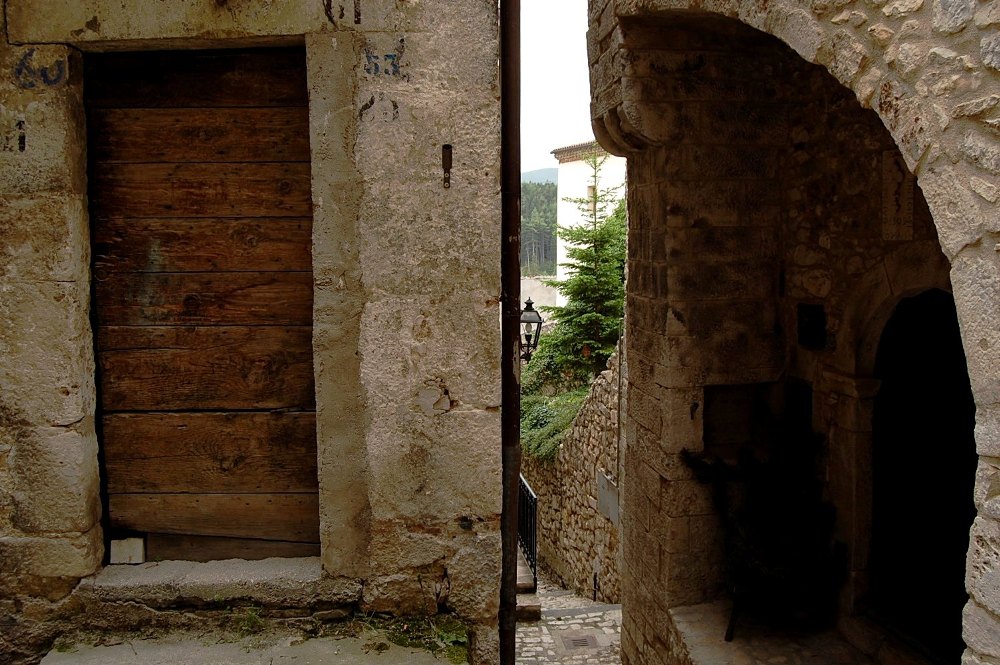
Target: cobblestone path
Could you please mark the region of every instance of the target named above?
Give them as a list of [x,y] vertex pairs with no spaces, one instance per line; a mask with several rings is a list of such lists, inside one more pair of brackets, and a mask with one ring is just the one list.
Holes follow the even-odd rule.
[[517,665],[556,664],[566,663],[600,665],[621,665],[619,648],[621,616],[621,606],[604,604],[578,596],[555,585],[543,578],[540,571],[537,594],[542,608],[541,621],[519,623],[517,633]]

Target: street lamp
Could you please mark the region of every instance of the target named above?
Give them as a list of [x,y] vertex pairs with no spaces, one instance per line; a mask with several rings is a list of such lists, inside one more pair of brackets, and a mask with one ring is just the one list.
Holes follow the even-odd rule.
[[539,313],[533,307],[533,302],[530,298],[526,300],[524,309],[521,311],[520,322],[523,332],[522,339],[520,345],[521,354],[520,356],[525,362],[529,362],[533,353],[536,349],[538,345],[543,320]]

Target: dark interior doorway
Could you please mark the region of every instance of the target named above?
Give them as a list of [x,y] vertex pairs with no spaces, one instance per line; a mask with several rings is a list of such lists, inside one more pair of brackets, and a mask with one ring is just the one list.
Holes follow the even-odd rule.
[[964,648],[962,637],[962,609],[967,599],[964,584],[965,561],[975,509],[972,498],[976,463],[974,432],[975,408],[952,295],[939,290],[930,290],[901,301],[884,329],[877,353],[875,373],[882,383],[875,400],[873,420],[873,527],[870,566],[870,606],[873,616],[935,661],[957,663]]

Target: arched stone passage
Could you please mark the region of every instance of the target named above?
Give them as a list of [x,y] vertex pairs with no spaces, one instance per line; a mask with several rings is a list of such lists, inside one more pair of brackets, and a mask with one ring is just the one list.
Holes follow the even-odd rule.
[[[940,127],[930,129],[912,90],[879,66],[877,49],[864,52],[851,73],[838,69],[827,35],[807,13],[763,5],[717,8],[781,37],[786,44],[735,21],[702,11],[657,11],[662,3],[592,2],[591,52],[595,131],[604,145],[629,156],[630,222],[628,318],[629,408],[624,496],[624,660],[629,663],[683,662],[670,610],[720,597],[725,581],[725,532],[711,494],[681,461],[682,449],[732,456],[742,446],[766,456],[774,428],[805,420],[823,439],[822,454],[815,459],[824,498],[838,511],[832,539],[847,552],[837,605],[840,630],[873,656],[892,647],[860,615],[868,589],[871,524],[871,410],[878,385],[871,372],[874,318],[887,317],[900,297],[933,287],[949,289],[949,258],[955,258],[954,281],[965,338],[969,340],[970,300],[997,309],[980,294],[996,292],[996,257],[985,255],[979,235],[989,224],[990,197],[969,193],[970,182],[986,182],[987,172],[960,183],[955,173],[972,163],[941,162]],[[975,648],[979,637],[1000,631],[995,615],[1000,600],[989,595],[990,572],[978,575],[984,589],[966,611],[966,641]],[[984,325],[982,344],[970,354],[969,369],[980,406],[992,403],[993,369],[985,367],[996,335]],[[994,532],[985,532],[974,552],[994,571],[997,547]],[[837,25],[845,45],[856,26],[849,7]],[[814,48],[800,40],[805,24],[816,28]]]
[[868,605],[896,630],[943,662],[956,662],[965,647],[961,640],[961,611],[968,599],[964,586],[964,565],[975,508],[972,500],[976,463],[974,436],[974,407],[952,296],[940,290],[931,290],[900,301],[882,334],[874,373],[880,384],[873,406],[872,506],[873,520]]

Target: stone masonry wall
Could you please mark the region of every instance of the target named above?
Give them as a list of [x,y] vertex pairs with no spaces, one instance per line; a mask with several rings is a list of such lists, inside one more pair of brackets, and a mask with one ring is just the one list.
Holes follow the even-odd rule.
[[[566,587],[590,598],[594,592],[594,573],[597,572],[597,598],[608,603],[620,603],[621,546],[617,508],[618,496],[624,480],[621,475],[619,412],[624,406],[620,401],[619,387],[628,374],[620,350],[608,360],[608,369],[595,378],[570,431],[566,434],[554,461],[540,461],[525,454],[522,461],[522,473],[538,496],[537,531],[539,564],[553,572]],[[602,493],[601,478],[610,478],[614,484],[606,483],[605,496],[613,496],[612,510],[603,510],[599,503]]]
[[[705,2],[591,0],[589,46],[595,131],[605,149],[628,155],[666,141],[660,130],[664,107],[642,101],[641,79],[632,76],[629,50],[623,46],[626,24],[671,16],[719,14],[781,38],[805,60],[824,66],[866,106],[875,110],[892,137],[927,201],[943,252],[951,264],[951,277],[977,410],[976,442],[980,459],[975,498],[979,515],[973,528],[966,580],[972,599],[966,613],[964,636],[969,647],[963,662],[976,665],[995,657],[996,636],[1000,633],[1000,599],[995,582],[1000,568],[1000,520],[995,491],[1000,445],[1000,370],[1000,260],[997,253],[1000,228],[997,204],[1000,199],[1000,144],[996,132],[1000,102],[1000,4],[995,0],[886,0],[831,2],[712,0]],[[839,409],[846,422],[861,422],[872,385],[833,370],[827,377],[848,400],[832,400],[827,409]],[[840,340],[861,345],[859,356],[875,346],[864,322],[884,320],[885,311],[850,313],[840,331]],[[627,662],[644,662],[641,637],[629,622],[626,605],[625,649]],[[683,405],[668,400],[652,406],[667,419],[683,411]],[[668,431],[682,434],[697,420],[672,422]],[[891,283],[888,274],[871,276],[869,283],[883,289]],[[640,444],[634,428],[628,426],[629,448]],[[627,600],[632,585],[626,577],[622,590]],[[624,503],[626,516],[634,512],[628,495]],[[626,521],[625,548],[632,540]]]
[[[949,289],[947,258],[962,245],[949,245],[950,228],[934,228],[922,181],[915,183],[905,137],[901,154],[875,114],[862,110],[850,92],[786,47],[735,22],[687,12],[642,15],[632,7],[592,2],[591,50],[595,108],[604,143],[629,155],[629,286],[627,312],[630,367],[623,514],[623,658],[626,663],[673,663],[662,633],[670,607],[709,600],[720,592],[721,535],[708,491],[695,482],[676,454],[683,448],[699,450],[704,440],[704,386],[769,383],[797,378],[813,386],[813,426],[829,437],[828,495],[838,507],[838,537],[850,546],[853,579],[842,605],[846,612],[863,588],[870,501],[870,365],[882,326],[898,299],[930,287]],[[802,349],[796,338],[798,304],[822,305],[827,315],[827,341],[817,350]],[[976,621],[965,632],[970,647],[997,631],[979,606],[987,596],[971,587]],[[937,76],[961,58],[954,52],[927,56]],[[982,197],[968,209],[970,225],[990,217],[972,215],[991,205]],[[975,377],[976,358],[965,340],[977,398],[986,384]],[[996,278],[983,275],[975,288],[990,294]],[[961,286],[952,270],[961,315]],[[930,177],[928,202],[939,193]],[[839,16],[846,24],[852,15],[847,8]]]
[[85,200],[84,148],[81,136],[83,114],[78,54],[63,46],[40,46],[33,49],[13,48],[4,39],[0,44],[0,214],[0,653],[19,654],[6,640],[20,632],[32,641],[32,620],[60,612],[79,578],[95,572],[103,555],[95,425],[94,363],[89,320],[89,234]]
[[[88,317],[90,284],[81,50],[212,48],[304,44],[308,71],[314,215],[314,329],[322,566],[327,576],[352,582],[360,608],[405,613],[452,609],[474,624],[474,661],[491,662],[497,658],[496,624],[500,560],[499,334],[496,323],[499,287],[499,136],[497,9],[491,0],[405,2],[259,2],[200,0],[152,4],[143,0],[6,0],[0,51],[0,653],[28,654],[53,636],[53,621],[77,611],[72,591],[79,579],[100,571],[103,546],[95,413],[93,342]],[[441,145],[455,147],[450,190],[442,187]]]

